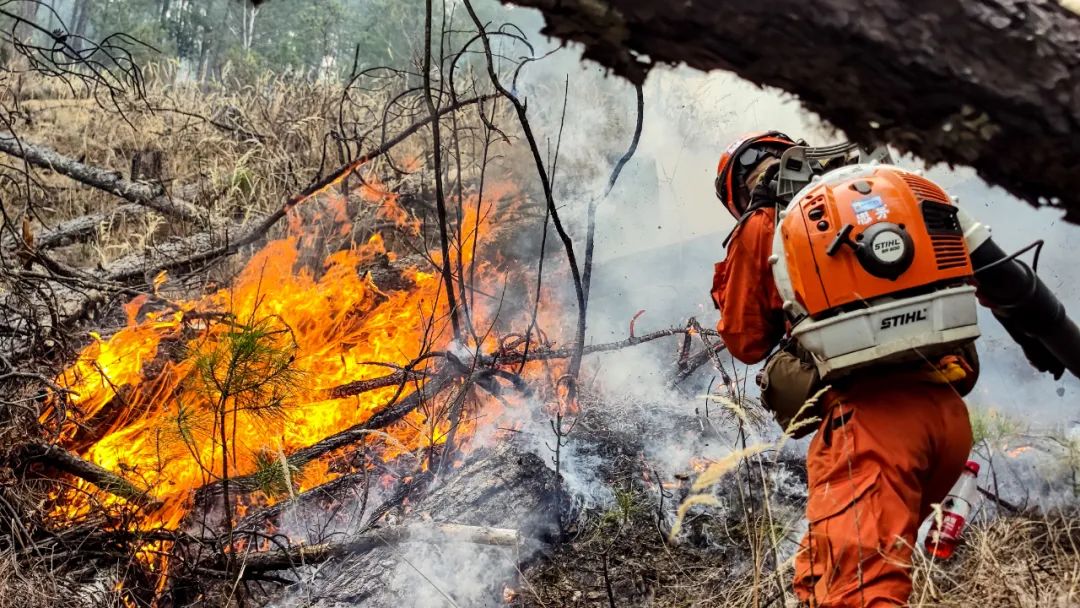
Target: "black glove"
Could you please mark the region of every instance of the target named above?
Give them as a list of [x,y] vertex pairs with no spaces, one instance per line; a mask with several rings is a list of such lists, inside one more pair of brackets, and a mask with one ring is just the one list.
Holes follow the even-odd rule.
[[766,169],[751,194],[751,201],[762,200],[772,202],[776,197],[776,180],[780,167],[780,163],[776,163]]
[[1050,372],[1056,381],[1061,378],[1065,370],[1065,365],[1038,340],[1030,336],[1021,329],[1016,321],[1000,315],[995,312],[995,316],[1016,343],[1020,346],[1031,365],[1041,372]]

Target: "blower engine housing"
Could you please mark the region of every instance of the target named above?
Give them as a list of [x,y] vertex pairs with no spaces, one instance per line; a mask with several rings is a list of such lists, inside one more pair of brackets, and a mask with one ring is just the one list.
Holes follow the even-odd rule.
[[832,378],[869,365],[905,361],[932,361],[979,336],[972,263],[954,201],[936,184],[915,173],[891,165],[855,164],[828,171],[802,188],[780,214],[773,245],[774,277],[792,326],[792,336],[813,355],[822,378]]

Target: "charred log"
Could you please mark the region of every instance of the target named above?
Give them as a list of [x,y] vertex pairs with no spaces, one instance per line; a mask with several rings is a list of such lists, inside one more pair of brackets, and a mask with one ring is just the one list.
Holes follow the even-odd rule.
[[727,69],[757,84],[775,86],[797,95],[804,105],[862,143],[886,142],[931,162],[971,165],[983,178],[1034,204],[1057,204],[1066,209],[1069,221],[1080,222],[1080,61],[1080,16],[1057,1],[949,0],[942,2],[896,0],[799,2],[794,0],[755,2],[674,3],[651,0],[513,0],[515,4],[539,8],[548,20],[544,33],[584,44],[585,55],[635,82],[642,82],[652,65],[684,63],[701,70]]
[[[390,403],[366,421],[323,439],[315,444],[295,451],[286,458],[288,466],[299,468],[326,454],[362,440],[376,430],[384,428],[399,421],[416,408],[426,399],[436,395],[454,381],[453,377],[446,375],[436,375],[421,387],[399,401],[396,395]],[[253,491],[259,487],[254,475],[247,475],[230,479],[230,485],[236,491]],[[219,482],[202,487],[199,492],[199,500],[217,493],[220,489]],[[407,381],[402,380],[398,382],[403,390]]]
[[47,250],[93,239],[101,226],[115,222],[139,217],[147,212],[147,207],[135,204],[123,204],[105,212],[86,215],[57,224],[54,228],[36,234],[34,240],[34,247],[38,250]]

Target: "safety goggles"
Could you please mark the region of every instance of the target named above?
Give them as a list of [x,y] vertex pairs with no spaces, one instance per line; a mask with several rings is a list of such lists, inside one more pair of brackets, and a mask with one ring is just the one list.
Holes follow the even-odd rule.
[[750,147],[741,153],[737,159],[741,168],[748,169],[753,167],[766,158],[777,157],[774,152],[764,147]]

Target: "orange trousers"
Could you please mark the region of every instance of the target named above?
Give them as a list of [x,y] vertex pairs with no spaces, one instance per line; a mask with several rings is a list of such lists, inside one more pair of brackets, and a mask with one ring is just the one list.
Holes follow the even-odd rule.
[[796,557],[794,588],[801,601],[814,608],[874,607],[906,605],[912,588],[910,566],[918,528],[935,503],[940,503],[960,475],[972,446],[972,433],[967,408],[953,387],[878,374],[847,381],[849,385],[826,394],[822,423],[809,448],[807,460],[809,494],[807,512],[809,527]]

